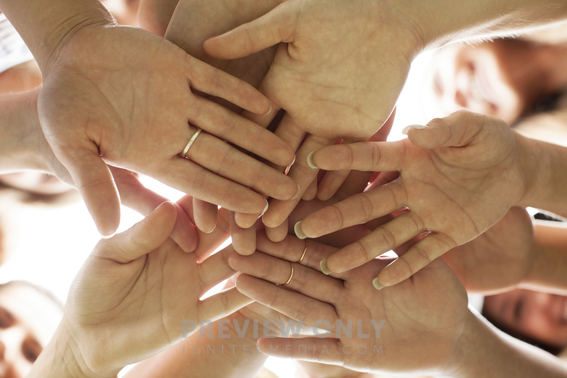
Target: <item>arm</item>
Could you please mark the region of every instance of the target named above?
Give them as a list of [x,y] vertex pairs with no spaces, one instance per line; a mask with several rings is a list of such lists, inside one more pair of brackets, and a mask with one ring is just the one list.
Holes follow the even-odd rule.
[[550,226],[546,224],[536,223],[534,227],[534,238],[532,246],[533,254],[534,258],[529,272],[524,280],[520,283],[520,287],[534,290],[550,292],[551,291],[563,295],[567,292],[567,277],[565,273],[567,270],[567,226],[561,224]]
[[541,377],[552,378],[567,377],[567,369],[562,361],[548,353],[538,348],[520,341],[500,331],[479,316],[469,312],[468,317],[468,323],[455,346],[456,356],[453,362],[457,368],[453,371],[449,370],[450,374],[442,374],[448,377],[459,378],[488,377],[486,378],[509,377],[525,378],[532,377]]

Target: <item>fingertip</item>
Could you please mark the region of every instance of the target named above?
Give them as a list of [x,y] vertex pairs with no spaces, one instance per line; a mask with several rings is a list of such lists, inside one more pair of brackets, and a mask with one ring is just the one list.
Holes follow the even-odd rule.
[[294,230],[295,234],[298,238],[303,240],[307,238],[307,236],[303,233],[301,225],[302,223],[302,221],[298,221],[294,226]]
[[315,153],[315,151],[311,151],[307,156],[307,164],[311,169],[315,170],[319,169],[317,165],[314,163],[313,156]]

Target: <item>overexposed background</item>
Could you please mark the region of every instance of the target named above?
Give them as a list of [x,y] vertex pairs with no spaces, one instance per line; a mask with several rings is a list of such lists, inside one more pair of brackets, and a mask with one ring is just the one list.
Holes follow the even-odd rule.
[[[57,208],[49,207],[26,207],[20,221],[20,240],[14,258],[0,268],[0,284],[13,280],[26,280],[48,289],[64,302],[72,280],[86,258],[100,238],[92,220],[82,202]],[[424,74],[432,53],[426,53],[415,60],[407,83],[398,102],[396,119],[389,140],[398,140],[404,137],[400,131],[409,124],[422,124],[426,122],[420,102],[420,89]],[[282,378],[293,377],[295,370],[294,365],[288,360],[270,358],[267,367]],[[181,197],[182,193],[167,187],[149,178],[144,178],[144,185],[174,201]],[[123,207],[122,220],[119,231],[125,230],[143,218],[133,211]]]

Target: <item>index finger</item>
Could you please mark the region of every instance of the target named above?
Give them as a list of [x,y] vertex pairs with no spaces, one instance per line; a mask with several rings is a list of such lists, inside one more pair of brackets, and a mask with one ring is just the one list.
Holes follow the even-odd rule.
[[381,171],[381,172],[392,171],[398,171],[402,169],[405,156],[406,149],[404,140],[393,142],[361,142],[349,144],[336,145],[325,147],[311,154],[310,159],[310,163],[316,168],[333,171],[340,170]]

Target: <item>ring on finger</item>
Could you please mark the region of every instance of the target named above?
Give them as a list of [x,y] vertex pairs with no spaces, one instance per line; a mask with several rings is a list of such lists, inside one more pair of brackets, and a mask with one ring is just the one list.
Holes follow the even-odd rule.
[[190,139],[186,146],[185,147],[181,155],[183,157],[181,158],[186,158],[188,154],[189,150],[194,143],[197,138],[202,131],[202,129],[198,128],[197,129],[197,130]]

